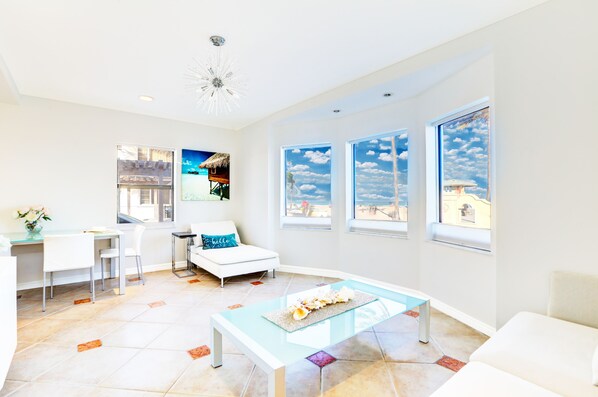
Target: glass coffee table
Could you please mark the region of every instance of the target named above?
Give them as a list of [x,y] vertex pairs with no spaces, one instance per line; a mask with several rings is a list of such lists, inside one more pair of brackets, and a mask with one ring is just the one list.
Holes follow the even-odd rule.
[[[429,299],[407,295],[371,284],[353,280],[347,280],[298,293],[211,315],[211,353],[212,367],[222,367],[222,336],[229,338],[233,344],[268,375],[268,397],[285,397],[285,367],[332,345],[336,344],[395,316],[415,308],[419,308],[419,341],[427,344],[429,340],[430,324]],[[377,300],[293,332],[288,332],[263,317],[264,313],[286,308],[296,302],[298,298],[313,296],[318,289],[329,289],[340,290],[343,286],[375,296]]]

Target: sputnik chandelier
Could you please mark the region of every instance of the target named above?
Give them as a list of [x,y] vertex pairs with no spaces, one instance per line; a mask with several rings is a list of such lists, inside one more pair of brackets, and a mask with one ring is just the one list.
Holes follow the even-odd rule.
[[195,60],[195,64],[189,68],[188,78],[193,82],[190,85],[197,98],[197,103],[202,109],[208,113],[220,114],[226,111],[231,112],[235,107],[239,107],[239,100],[243,94],[244,82],[238,73],[235,69],[233,62],[222,54],[222,47],[225,43],[225,39],[220,36],[211,36],[209,41],[216,47],[216,51],[203,62]]

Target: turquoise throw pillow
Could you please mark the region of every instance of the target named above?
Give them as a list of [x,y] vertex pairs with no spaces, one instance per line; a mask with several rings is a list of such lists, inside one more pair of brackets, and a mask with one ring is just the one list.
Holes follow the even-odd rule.
[[232,247],[238,247],[236,240],[234,232],[233,234],[223,235],[209,235],[201,234],[201,237],[204,250],[211,249],[225,248]]

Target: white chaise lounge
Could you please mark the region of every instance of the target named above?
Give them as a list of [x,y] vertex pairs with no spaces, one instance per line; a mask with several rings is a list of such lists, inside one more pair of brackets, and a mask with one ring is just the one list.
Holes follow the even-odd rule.
[[[195,244],[190,250],[190,258],[191,262],[221,279],[221,287],[224,287],[224,278],[239,275],[262,271],[268,271],[272,270],[272,277],[275,277],[275,271],[280,265],[278,253],[254,246],[242,244],[235,225],[232,221],[223,221],[219,222],[212,222],[191,224],[191,232],[198,235],[194,240]],[[212,249],[203,250],[201,235],[225,235],[234,233],[238,246],[236,247]]]

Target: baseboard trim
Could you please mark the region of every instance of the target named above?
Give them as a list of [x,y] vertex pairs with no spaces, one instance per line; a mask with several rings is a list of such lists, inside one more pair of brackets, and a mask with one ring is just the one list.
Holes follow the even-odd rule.
[[344,279],[352,279],[369,283],[373,283],[384,288],[422,298],[429,299],[432,307],[457,320],[486,335],[491,336],[496,333],[496,328],[489,325],[449,305],[444,302],[417,290],[407,288],[394,284],[364,277],[341,271],[332,269],[315,268],[285,265],[281,265],[278,271],[292,273]]
[[[87,273],[65,277],[60,277],[58,272],[56,273],[54,279],[54,286],[89,281],[89,277]],[[147,273],[166,270],[170,270],[173,265],[169,262],[165,263],[143,266],[144,273]],[[43,286],[42,279],[38,280],[17,284],[17,291],[35,288],[40,288]],[[130,275],[137,274],[137,270],[136,267],[128,267],[126,270],[126,275]],[[101,279],[101,274],[99,270],[94,272],[94,277],[97,281]],[[186,261],[181,261],[176,263],[178,267],[186,266]],[[105,272],[105,277],[109,279],[110,275],[109,272]]]

